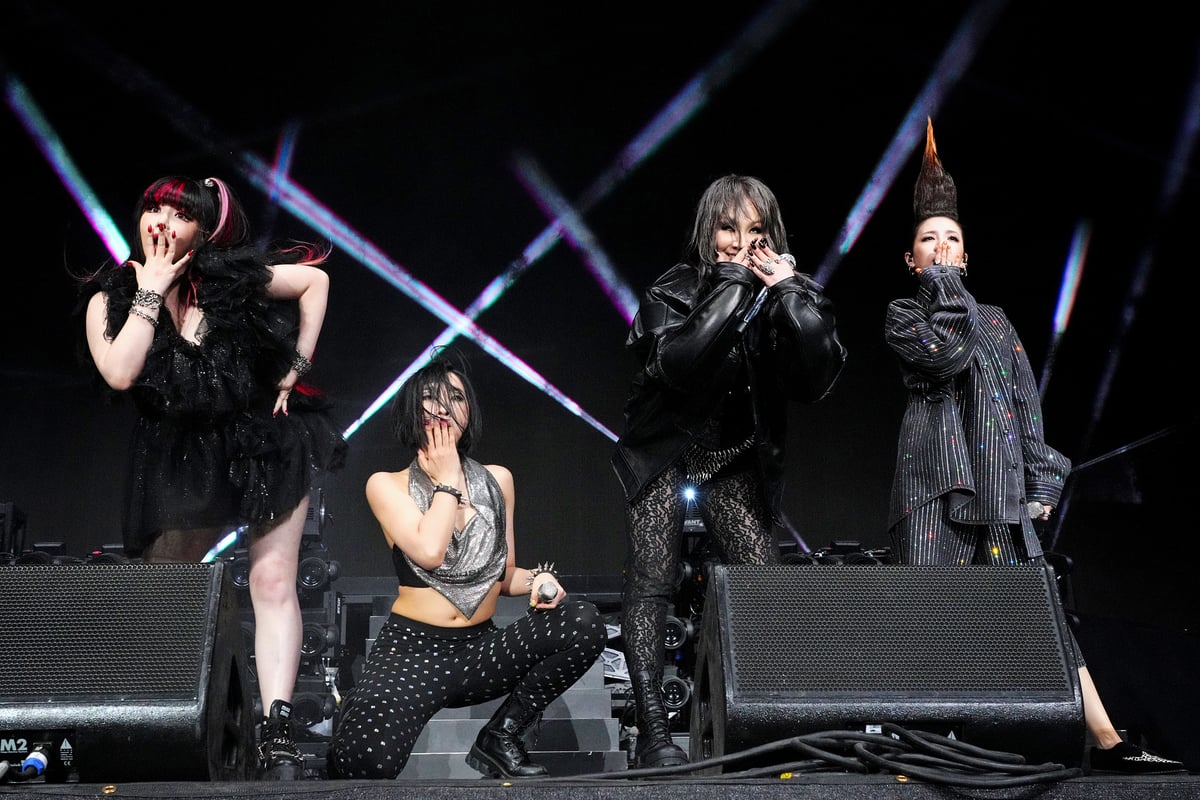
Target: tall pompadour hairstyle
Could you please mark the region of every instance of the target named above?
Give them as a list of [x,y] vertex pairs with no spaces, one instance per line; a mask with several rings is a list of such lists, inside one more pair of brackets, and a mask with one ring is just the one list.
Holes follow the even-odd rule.
[[921,169],[915,185],[913,197],[914,228],[929,217],[942,216],[959,221],[957,199],[957,190],[954,180],[944,168],[938,156],[931,119],[927,117],[927,134]]

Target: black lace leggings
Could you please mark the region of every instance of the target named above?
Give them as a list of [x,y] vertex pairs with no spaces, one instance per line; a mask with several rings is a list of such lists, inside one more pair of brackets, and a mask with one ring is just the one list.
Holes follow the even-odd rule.
[[[650,484],[627,509],[627,558],[624,577],[622,634],[629,673],[645,671],[654,676],[662,675],[666,616],[674,601],[681,556],[681,541],[687,504],[681,492],[689,481],[680,465],[672,465]],[[771,518],[757,473],[751,470],[717,476],[698,487],[695,502],[719,558],[726,564],[768,564],[779,560]]]

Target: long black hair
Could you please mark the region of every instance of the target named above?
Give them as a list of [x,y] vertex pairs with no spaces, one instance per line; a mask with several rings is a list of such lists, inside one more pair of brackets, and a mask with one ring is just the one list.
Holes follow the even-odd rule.
[[[167,176],[158,179],[144,190],[133,214],[135,229],[146,209],[165,204],[178,208],[195,219],[203,236],[203,243],[222,248],[236,247],[247,240],[249,228],[248,221],[241,204],[231,188],[222,179],[211,177],[202,181],[183,176]],[[140,230],[132,242],[132,257],[139,261],[145,261]]]

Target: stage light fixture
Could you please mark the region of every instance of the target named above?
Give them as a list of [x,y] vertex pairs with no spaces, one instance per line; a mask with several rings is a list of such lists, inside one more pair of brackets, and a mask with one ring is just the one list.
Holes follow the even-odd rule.
[[864,550],[859,541],[845,540],[834,540],[829,546],[807,553],[789,553],[780,558],[782,564],[805,565],[874,565],[893,563],[893,558],[889,548],[883,548]]
[[310,661],[316,658],[338,643],[338,632],[335,627],[317,621],[309,621],[304,623],[303,627],[301,647],[301,655],[302,661]]
[[683,646],[695,633],[695,625],[690,619],[682,618],[667,614],[664,630],[664,646],[668,649],[677,649]]
[[333,716],[335,708],[334,700],[331,694],[320,695],[304,692],[295,694],[293,700],[293,714],[298,723],[307,728],[315,725]]
[[84,563],[82,558],[66,554],[63,542],[35,542],[30,550],[19,555],[14,559],[14,563],[20,565],[71,565]]
[[125,555],[124,548],[122,544],[106,544],[92,550],[84,559],[85,563],[90,564],[125,564],[130,563],[131,559]]
[[301,549],[305,549],[312,542],[320,542],[323,538],[326,525],[330,520],[325,501],[323,489],[314,487],[310,492],[310,499],[306,514],[306,519],[302,534]]
[[337,578],[340,568],[340,563],[323,555],[310,555],[302,558],[298,567],[297,584],[302,591],[310,592],[322,590]]
[[685,515],[682,530],[685,535],[695,537],[702,536],[707,534],[707,530],[706,526],[698,512],[692,507]]
[[248,590],[250,579],[250,564],[248,552],[244,550],[235,553],[235,554],[230,566],[230,573],[231,581],[235,588],[243,591]]
[[695,565],[685,559],[681,559],[677,565],[674,583],[677,590],[686,582],[694,578]]
[[663,706],[671,711],[679,711],[687,707],[692,695],[692,686],[691,682],[677,675],[673,675],[665,677],[662,684]]
[[323,677],[300,675],[297,679],[292,701],[293,709],[293,718],[299,727],[310,728],[333,716],[335,709],[334,695]]

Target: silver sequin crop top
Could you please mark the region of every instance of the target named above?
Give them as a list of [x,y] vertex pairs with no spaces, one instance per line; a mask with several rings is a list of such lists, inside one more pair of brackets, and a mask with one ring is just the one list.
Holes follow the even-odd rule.
[[[463,458],[463,465],[467,483],[467,494],[477,513],[467,522],[463,529],[454,531],[442,564],[433,571],[422,569],[405,554],[404,559],[415,575],[427,585],[446,597],[463,615],[471,618],[494,584],[506,573],[507,543],[505,535],[506,505],[502,490],[493,476],[484,466],[470,458]],[[423,514],[427,512],[433,497],[433,483],[414,458],[409,467],[409,493]]]

